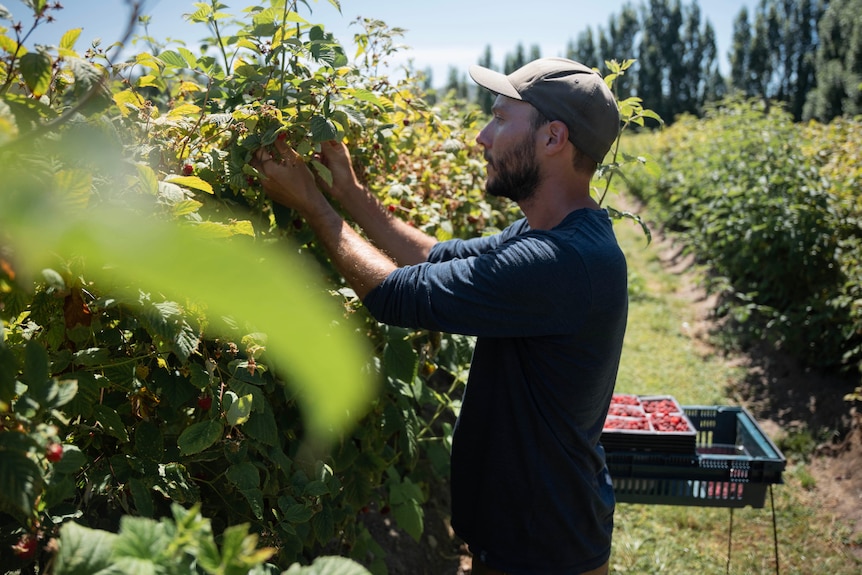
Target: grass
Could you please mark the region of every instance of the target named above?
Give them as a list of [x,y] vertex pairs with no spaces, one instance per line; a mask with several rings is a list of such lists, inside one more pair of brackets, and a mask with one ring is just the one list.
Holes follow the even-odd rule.
[[[638,227],[629,223],[618,223],[617,233],[628,259],[633,290],[628,327],[617,388],[622,393],[673,395],[681,404],[736,405],[728,396],[728,387],[743,376],[742,369],[691,338],[687,326],[694,325],[696,312],[690,302],[677,294],[686,278],[667,271],[661,263],[657,244],[646,247],[643,234]],[[611,568],[612,574],[635,574],[678,573],[703,575],[776,573],[772,515],[769,492],[764,507],[736,509],[732,512],[732,535],[730,539],[731,513],[730,509],[618,503]],[[851,534],[818,504],[815,487],[804,462],[791,459],[783,476],[784,482],[773,487],[778,539],[780,573],[806,575],[816,572],[837,575],[854,575],[862,572],[862,563],[849,552],[849,545],[859,545],[861,541],[849,541]]]

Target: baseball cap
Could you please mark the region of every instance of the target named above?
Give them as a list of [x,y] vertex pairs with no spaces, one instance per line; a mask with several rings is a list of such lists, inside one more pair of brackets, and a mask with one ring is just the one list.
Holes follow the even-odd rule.
[[562,121],[568,128],[570,141],[598,163],[602,161],[619,134],[620,118],[615,98],[599,74],[583,64],[565,58],[540,58],[527,64],[508,75],[476,65],[469,67],[469,74],[477,84],[495,93],[530,103],[551,121]]

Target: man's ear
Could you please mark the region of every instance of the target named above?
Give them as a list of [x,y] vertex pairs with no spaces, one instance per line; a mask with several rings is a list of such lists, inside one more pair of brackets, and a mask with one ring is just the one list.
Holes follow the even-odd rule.
[[545,125],[546,130],[544,134],[545,138],[544,145],[548,151],[556,153],[565,148],[568,141],[568,129],[565,123],[554,120]]

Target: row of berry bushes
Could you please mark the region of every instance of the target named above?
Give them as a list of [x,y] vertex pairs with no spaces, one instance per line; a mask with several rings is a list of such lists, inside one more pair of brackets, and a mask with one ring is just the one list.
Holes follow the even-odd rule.
[[862,134],[859,120],[840,120],[830,125],[794,123],[789,115],[777,107],[766,108],[762,102],[729,99],[709,109],[704,118],[684,117],[661,133],[638,135],[638,145],[664,168],[658,176],[638,172],[630,181],[632,192],[646,203],[661,225],[672,232],[708,271],[708,290],[721,295],[718,313],[730,319],[725,330],[738,343],[768,340],[809,366],[852,371],[862,366],[862,196],[859,156]]
[[[101,572],[220,573],[273,573],[331,552],[349,555],[376,573],[386,573],[383,552],[360,519],[372,507],[391,514],[401,529],[418,540],[423,530],[423,504],[434,486],[447,477],[451,434],[473,348],[467,337],[383,327],[368,315],[313,242],[301,218],[269,202],[249,161],[254,151],[284,138],[303,155],[323,180],[329,173],[313,156],[320,142],[339,137],[349,142],[357,171],[393,214],[441,239],[471,236],[503,228],[518,214],[511,205],[483,195],[485,165],[473,142],[479,117],[473,106],[443,97],[436,108],[426,104],[410,69],[394,78],[381,71],[396,48],[396,33],[377,20],[360,20],[353,59],[336,38],[297,9],[306,2],[270,0],[234,19],[219,0],[197,3],[189,22],[209,31],[196,52],[179,42],[140,38],[148,48],[118,61],[111,46],[78,47],[82,29],[68,30],[54,46],[28,47],[27,31],[48,21],[60,3],[25,0],[33,15],[27,27],[0,6],[0,68],[0,165],[4,165],[4,193],[0,195],[0,565],[58,575]],[[629,158],[616,151],[599,175],[601,198]],[[656,116],[632,99],[620,103],[625,126]],[[608,84],[632,66],[609,61]],[[324,561],[292,574],[326,572],[335,565]],[[366,570],[338,563],[345,575]],[[138,16],[131,14],[125,44]]]
[[[267,563],[285,569],[294,562],[308,563],[335,543],[376,572],[384,572],[382,552],[359,519],[371,507],[387,510],[407,533],[419,538],[429,486],[448,474],[448,440],[472,347],[465,338],[387,328],[372,321],[313,246],[303,222],[268,202],[248,161],[253,150],[284,137],[310,160],[319,142],[341,136],[349,141],[360,171],[393,212],[441,238],[506,225],[508,210],[481,197],[483,166],[469,147],[476,117],[453,104],[430,110],[417,94],[410,74],[398,81],[377,72],[395,47],[395,34],[378,21],[359,22],[359,54],[351,61],[337,39],[298,11],[296,2],[271,1],[234,20],[220,2],[199,3],[189,23],[209,32],[204,52],[149,37],[146,49],[117,63],[106,46],[77,47],[81,29],[68,30],[55,46],[27,48],[25,27],[4,10],[0,54],[0,154],[5,188],[0,201],[0,560],[4,568],[71,573],[95,572],[112,564],[118,571],[247,573]],[[42,24],[61,5],[32,0],[32,25]]]

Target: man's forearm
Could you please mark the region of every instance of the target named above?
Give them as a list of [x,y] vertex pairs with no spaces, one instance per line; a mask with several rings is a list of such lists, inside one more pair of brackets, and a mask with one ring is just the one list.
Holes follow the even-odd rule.
[[376,197],[365,188],[357,187],[342,195],[342,205],[370,239],[382,250],[391,257],[400,265],[413,265],[426,261],[431,248],[437,243],[436,239],[415,228],[387,211]]
[[333,264],[360,298],[364,298],[371,290],[382,282],[397,266],[395,262],[352,229],[348,223],[325,201],[312,211],[302,214],[329,256]]

